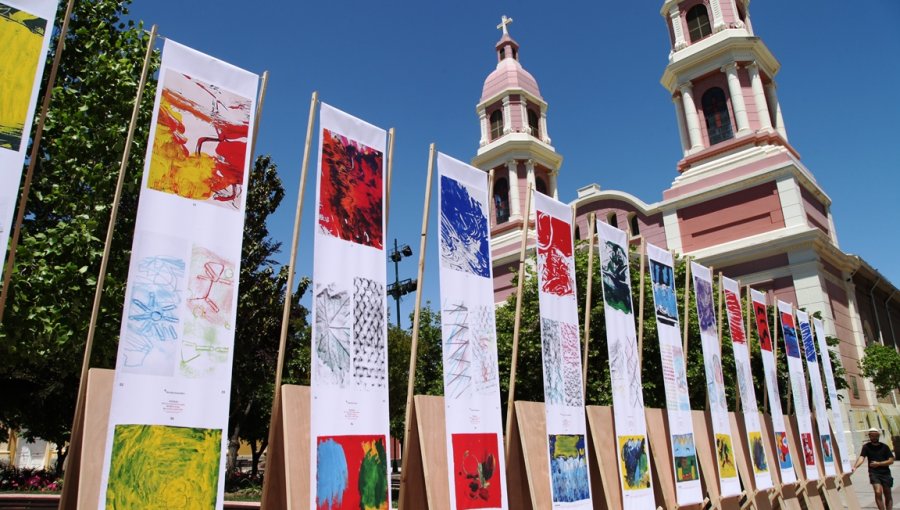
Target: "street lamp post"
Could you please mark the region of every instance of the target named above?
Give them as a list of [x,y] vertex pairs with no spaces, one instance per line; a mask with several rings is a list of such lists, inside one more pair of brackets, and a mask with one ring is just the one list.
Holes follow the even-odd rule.
[[400,247],[395,237],[394,246],[389,256],[395,267],[395,282],[389,285],[386,292],[395,299],[397,310],[397,320],[396,318],[397,327],[400,328],[401,313],[400,308],[400,301],[402,296],[415,291],[417,282],[415,279],[406,279],[402,281],[399,278],[399,263],[403,258],[412,256],[412,250],[409,245],[404,245]]

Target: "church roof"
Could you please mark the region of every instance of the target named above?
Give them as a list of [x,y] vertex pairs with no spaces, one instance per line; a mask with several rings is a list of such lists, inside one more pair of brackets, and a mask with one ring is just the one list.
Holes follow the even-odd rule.
[[[521,89],[543,101],[536,79],[528,71],[524,69],[516,57],[507,54],[504,58],[500,59],[495,70],[491,72],[485,80],[480,102],[487,100],[508,89]],[[504,34],[496,46],[499,52],[505,46],[511,46],[517,50],[518,45],[508,34]]]

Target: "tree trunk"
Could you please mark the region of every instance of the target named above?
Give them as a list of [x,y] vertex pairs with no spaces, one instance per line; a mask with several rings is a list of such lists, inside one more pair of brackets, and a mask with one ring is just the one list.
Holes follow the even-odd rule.
[[238,451],[240,444],[239,434],[240,428],[240,424],[236,424],[234,431],[230,438],[228,445],[228,452],[226,464],[226,470],[229,472],[233,472],[236,468]]
[[257,476],[259,472],[259,464],[262,454],[266,451],[268,444],[268,438],[261,441],[258,452],[256,449],[256,444],[255,442],[251,444],[252,454],[252,475]]
[[55,471],[58,476],[62,475],[64,471],[65,462],[68,454],[68,448],[65,448],[58,443],[57,444],[57,459],[55,467]]

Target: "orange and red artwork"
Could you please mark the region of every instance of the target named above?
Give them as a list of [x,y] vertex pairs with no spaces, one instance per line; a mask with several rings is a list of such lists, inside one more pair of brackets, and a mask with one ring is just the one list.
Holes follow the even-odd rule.
[[502,503],[500,475],[498,437],[497,433],[464,433],[452,435],[452,451],[454,475],[454,487],[457,510],[463,510],[489,508],[500,508]]
[[383,153],[328,129],[323,129],[318,223],[323,232],[336,238],[383,250]]
[[773,350],[770,332],[768,322],[768,315],[766,307],[764,304],[754,301],[753,304],[754,313],[757,325],[760,344],[761,349],[772,352]]
[[179,72],[167,71],[163,79],[157,114],[157,118],[147,186],[151,189],[199,201],[205,201],[236,210],[240,209],[244,193],[246,161],[248,146],[252,100]]
[[746,339],[743,324],[743,320],[741,302],[736,293],[729,290],[724,290],[725,298],[728,311],[728,317],[730,328],[731,337],[733,342],[737,343],[746,344]]
[[541,290],[546,293],[562,296],[574,295],[575,287],[572,275],[574,265],[572,240],[570,224],[541,211],[537,211],[537,222],[538,256],[541,261]]

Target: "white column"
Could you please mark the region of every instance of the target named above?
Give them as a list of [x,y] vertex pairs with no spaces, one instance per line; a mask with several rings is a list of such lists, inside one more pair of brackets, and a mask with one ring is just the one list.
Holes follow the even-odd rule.
[[552,139],[549,136],[547,128],[547,105],[542,103],[541,107],[540,128],[541,134],[541,138],[545,143],[550,144]]
[[521,215],[519,201],[519,184],[517,168],[517,162],[514,160],[507,162],[509,190],[509,199],[510,215],[511,217],[515,216],[517,217]]
[[768,101],[768,103],[771,107],[774,114],[774,120],[775,128],[786,142],[788,139],[785,128],[780,104],[777,97],[776,87],[773,81],[765,85],[765,91]]
[[725,28],[724,20],[720,3],[721,3],[721,0],[710,0],[710,5],[712,12],[713,32],[719,32]]
[[527,113],[527,101],[524,95],[520,95],[521,119],[522,127],[521,131],[532,135],[528,122]]
[[510,100],[509,96],[505,96],[502,100],[503,116],[503,130],[504,134],[511,133],[511,115]]
[[765,92],[761,77],[759,72],[759,68],[757,62],[752,62],[747,68],[750,77],[753,94],[759,120],[762,130],[769,130],[773,128],[771,118],[766,100]]
[[529,159],[530,160],[526,160],[525,164],[527,179],[528,186],[536,190],[536,185],[534,167],[534,161]]
[[703,143],[700,125],[700,121],[696,106],[692,94],[692,84],[688,82],[679,87],[682,97],[683,105],[690,144],[690,151],[695,151],[703,148]]
[[684,106],[681,98],[673,95],[672,100],[675,106],[676,112],[676,120],[683,152],[685,156],[690,148],[690,143],[684,122],[684,118],[685,114],[684,110]]
[[732,106],[734,113],[739,135],[745,134],[749,132],[749,122],[740,81],[737,72],[738,66],[735,61],[721,68],[722,72],[726,73]]
[[553,198],[558,200],[558,189],[557,185],[558,177],[558,170],[549,173],[549,185],[550,189],[548,190],[552,193]]
[[488,122],[485,108],[478,111],[479,118],[481,137],[479,142],[480,146],[485,146],[488,142]]
[[685,39],[680,10],[678,5],[674,5],[669,12],[670,21],[674,36],[674,51],[678,51],[688,46]]

